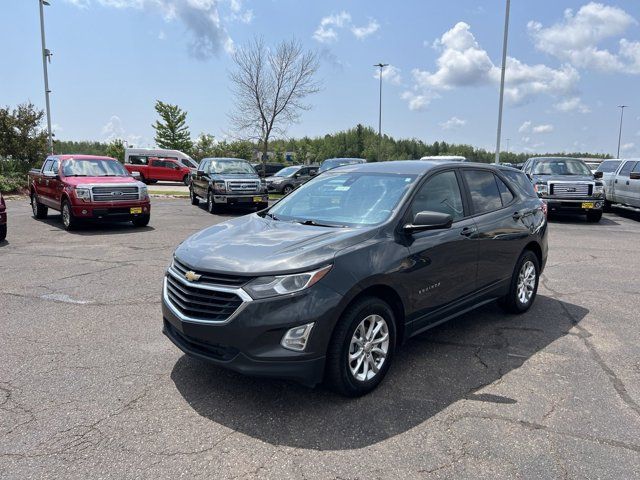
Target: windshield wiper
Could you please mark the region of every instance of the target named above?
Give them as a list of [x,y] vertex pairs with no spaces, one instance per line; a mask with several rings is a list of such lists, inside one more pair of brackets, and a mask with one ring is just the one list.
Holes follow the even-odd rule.
[[279,221],[279,218],[275,215],[271,213],[268,212],[263,215],[264,217],[268,217],[276,221]]
[[346,228],[346,225],[334,224],[327,224],[319,222],[316,221],[311,219],[306,219],[308,220],[298,220],[294,222],[304,225],[306,225],[323,227],[340,228]]
[[88,175],[84,174],[73,174],[69,175],[64,175],[67,177],[85,177]]

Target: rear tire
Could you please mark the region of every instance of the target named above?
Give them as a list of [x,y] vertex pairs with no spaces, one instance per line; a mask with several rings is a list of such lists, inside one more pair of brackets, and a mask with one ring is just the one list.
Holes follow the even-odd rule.
[[394,354],[396,342],[396,326],[393,311],[387,303],[376,297],[364,297],[348,307],[340,318],[334,330],[327,354],[326,373],[325,381],[328,387],[343,395],[353,397],[361,396],[373,390],[381,383],[389,368]]
[[75,229],[77,225],[78,221],[74,216],[71,206],[68,200],[64,200],[62,204],[61,215],[62,213],[62,222],[65,230],[70,231]]
[[48,212],[48,207],[38,202],[35,192],[31,194],[31,204],[34,218],[39,219],[46,219]]
[[141,172],[140,174],[139,181],[141,181],[143,183],[148,184],[149,182],[148,183],[145,177]]
[[7,225],[5,224],[1,225],[0,226],[0,242],[2,242],[6,239],[7,231]]
[[185,186],[189,186],[190,184],[190,179],[189,175],[184,175],[183,180],[183,182]]
[[587,212],[586,216],[587,222],[594,223],[596,223],[600,221],[602,217],[602,213],[601,209],[596,211],[591,211]]
[[191,185],[189,189],[189,192],[191,205],[195,205],[195,206],[199,205],[199,200],[194,191],[193,190],[193,186]]
[[150,216],[151,215],[147,214],[145,215],[141,215],[132,219],[132,222],[135,227],[146,227],[148,224],[150,220]]
[[539,261],[536,255],[530,250],[525,250],[518,259],[512,277],[508,294],[500,300],[500,304],[507,312],[518,314],[526,312],[531,306],[536,298],[539,281],[540,269]]

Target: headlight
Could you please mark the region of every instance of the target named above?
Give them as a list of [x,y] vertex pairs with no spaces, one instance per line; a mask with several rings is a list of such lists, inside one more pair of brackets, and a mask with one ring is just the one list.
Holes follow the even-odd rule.
[[221,193],[225,193],[226,191],[226,185],[224,181],[215,181],[214,184],[214,190]]
[[547,184],[538,183],[540,184],[534,184],[534,189],[540,197],[548,194],[548,188]]
[[145,186],[140,186],[139,189],[139,196],[141,200],[145,200],[149,198],[148,195],[148,188]]
[[325,276],[333,266],[329,265],[313,271],[303,273],[287,275],[260,277],[250,282],[243,288],[253,299],[259,299],[298,292],[312,286]]
[[82,187],[76,187],[75,190],[75,194],[78,199],[85,200],[90,200],[91,198],[91,194],[90,189]]
[[603,195],[604,191],[604,186],[602,185],[595,185],[593,190],[594,196],[599,197]]

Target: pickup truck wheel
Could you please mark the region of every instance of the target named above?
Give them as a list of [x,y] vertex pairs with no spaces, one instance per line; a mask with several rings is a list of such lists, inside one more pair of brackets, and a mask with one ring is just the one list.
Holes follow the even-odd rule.
[[199,200],[197,196],[193,190],[193,186],[190,186],[189,190],[190,202],[191,200],[191,205],[199,205]]
[[525,250],[521,255],[517,262],[512,276],[509,293],[498,302],[507,312],[519,314],[527,311],[533,303],[536,297],[539,280],[539,274],[540,270],[538,258],[531,250]]
[[293,186],[289,185],[285,185],[282,191],[283,195],[287,195],[293,191]]
[[606,199],[605,199],[603,203],[603,212],[607,212],[607,213],[612,211],[612,206],[611,202]]
[[184,175],[183,180],[183,182],[185,186],[189,186],[190,184],[190,179],[189,175]]
[[37,201],[37,197],[35,193],[31,193],[31,204],[34,217],[38,219],[46,219],[48,212],[48,207],[42,204]]
[[132,222],[135,227],[143,227],[147,226],[150,220],[150,215],[148,214],[146,215],[140,215],[132,219]]
[[602,216],[602,211],[598,210],[593,210],[595,211],[588,211],[586,217],[588,222],[595,223],[599,222],[601,220]]
[[214,214],[218,212],[219,211],[219,207],[217,207],[214,201],[213,191],[212,193],[211,189],[208,193],[207,198],[207,211],[212,214]]
[[141,172],[140,174],[139,181],[141,181],[141,182],[146,184],[148,183],[145,177]]
[[5,224],[1,225],[0,226],[0,242],[2,242],[6,239],[7,231],[7,225]]
[[71,206],[68,200],[63,201],[61,213],[62,215],[62,221],[64,228],[68,231],[72,230],[76,227],[78,222],[76,218],[74,217]]

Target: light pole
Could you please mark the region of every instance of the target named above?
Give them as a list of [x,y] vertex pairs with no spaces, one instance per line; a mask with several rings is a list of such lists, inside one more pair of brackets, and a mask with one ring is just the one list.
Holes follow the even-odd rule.
[[506,141],[506,153],[509,153],[509,150],[510,138],[507,138]]
[[48,78],[47,61],[50,61],[52,53],[46,48],[44,21],[44,6],[50,6],[49,2],[45,0],[39,0],[40,25],[41,31],[42,55],[44,79],[45,95],[48,135],[48,140],[49,150],[52,155],[54,153],[53,146],[51,121],[50,104],[49,96],[50,92],[48,82]]
[[382,73],[384,67],[388,66],[388,64],[379,63],[373,66],[375,67],[379,67],[380,70],[379,75],[379,86],[380,84],[379,91],[379,131],[378,146],[378,150],[377,161],[380,161],[381,157],[381,123],[382,89]]
[[623,118],[624,108],[628,108],[628,105],[618,105],[618,106],[621,110],[620,120],[619,131],[618,145],[617,150],[617,154],[616,158],[620,158],[621,135],[622,131]]
[[510,6],[510,0],[506,0],[506,7],[504,31],[503,44],[500,90],[497,135],[497,139],[495,157],[495,163],[500,163],[500,148],[501,136],[502,120],[503,108],[504,86],[505,79],[506,59],[507,53],[508,33]]

